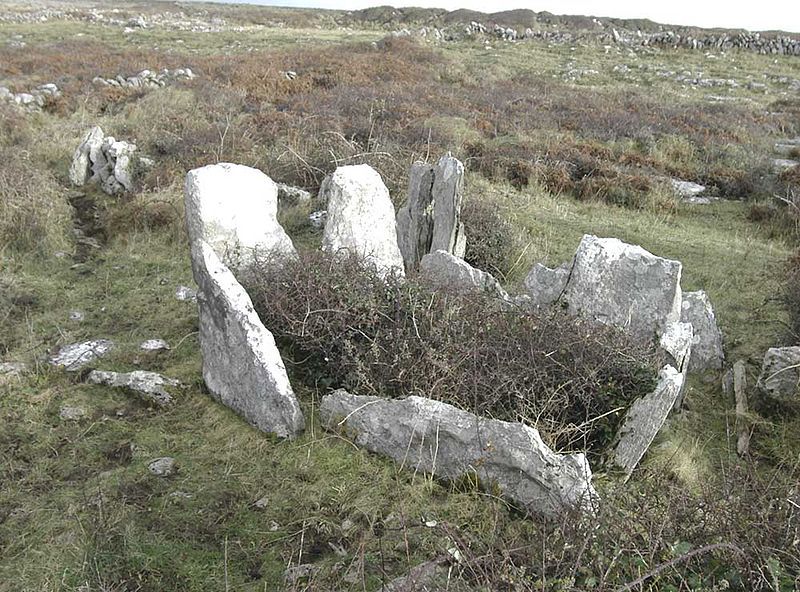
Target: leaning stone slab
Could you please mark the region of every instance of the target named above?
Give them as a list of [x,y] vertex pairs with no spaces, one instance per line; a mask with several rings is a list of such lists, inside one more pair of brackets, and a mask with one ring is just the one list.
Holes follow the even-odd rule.
[[166,387],[177,387],[181,384],[176,380],[165,377],[157,373],[145,371],[135,371],[127,373],[93,370],[87,377],[87,383],[103,385],[127,389],[135,393],[147,402],[160,407],[165,407],[173,403],[173,397]]
[[504,496],[530,511],[550,516],[556,516],[568,510],[590,510],[597,494],[591,484],[591,471],[584,454],[558,455],[544,444],[537,430],[523,424],[483,418],[441,402],[414,396],[399,401],[355,395],[339,390],[322,398],[320,416],[323,426],[330,430],[342,429],[353,437],[356,444],[369,450],[392,458],[403,467],[426,472],[450,480],[469,475],[477,475],[480,484],[487,488],[498,487]]
[[420,263],[420,274],[435,287],[441,289],[463,294],[478,293],[489,293],[497,296],[505,300],[509,300],[509,296],[499,283],[490,273],[474,268],[463,260],[445,251],[439,250],[424,256]]
[[530,296],[532,305],[539,307],[546,306],[554,303],[561,295],[564,291],[570,274],[571,268],[570,264],[565,264],[553,269],[551,269],[537,262],[532,268],[525,279],[524,284],[527,294]]
[[259,257],[295,258],[297,254],[291,240],[277,220],[277,188],[275,183],[261,171],[247,166],[224,163],[194,169],[187,174],[185,182],[185,199],[187,227],[192,250],[193,261],[199,257],[194,247],[201,241],[208,243],[227,266],[237,273],[243,271]]
[[434,223],[430,251],[443,250],[463,259],[466,249],[466,238],[463,224],[461,220],[461,211],[463,199],[463,189],[464,167],[461,161],[447,154],[441,158],[434,169],[434,180],[432,190]]
[[53,355],[49,359],[50,364],[54,366],[61,367],[67,371],[77,371],[97,359],[105,356],[114,346],[113,342],[105,339],[97,339],[84,342],[66,345],[62,347]]
[[659,372],[659,383],[653,392],[634,402],[628,410],[618,436],[618,441],[614,453],[614,461],[624,472],[627,477],[631,474],[651,445],[683,391],[685,376],[668,364]]
[[682,304],[681,320],[692,325],[694,332],[691,361],[688,369],[693,372],[722,368],[724,357],[721,332],[717,324],[713,308],[706,292],[700,291],[683,293]]
[[756,387],[771,400],[782,403],[800,403],[800,346],[793,347],[771,348],[765,353],[761,374],[758,380]]
[[391,273],[404,274],[403,260],[398,244],[395,214],[388,190],[377,172],[367,164],[338,167],[335,172],[324,180],[320,190],[320,200],[327,205],[327,216],[322,242],[322,250],[334,254],[355,255],[374,265],[380,274],[385,276]]
[[600,238],[585,234],[576,252],[572,271],[564,295],[570,313],[583,315],[604,324],[613,325],[625,330],[637,338],[650,341],[671,324],[680,320],[681,310],[681,292],[680,283],[682,267],[680,262],[655,256],[639,246],[627,244],[615,238]]
[[304,430],[304,419],[298,402],[294,394],[272,334],[264,327],[254,309],[250,297],[208,243],[201,240],[197,242],[194,276],[199,289],[199,331],[204,381],[213,396],[242,416],[258,429],[286,438],[292,438]]
[[433,198],[432,191],[434,183],[434,167],[423,162],[417,162],[411,165],[406,202],[397,212],[397,230],[399,247],[404,260],[406,272],[410,272],[417,269],[423,256],[430,252],[433,230]]

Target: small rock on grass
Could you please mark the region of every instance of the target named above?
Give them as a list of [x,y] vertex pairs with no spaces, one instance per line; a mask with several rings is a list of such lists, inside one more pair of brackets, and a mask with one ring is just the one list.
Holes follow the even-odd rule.
[[123,373],[94,370],[87,377],[87,382],[94,384],[100,384],[109,386],[126,388],[136,393],[146,401],[160,407],[165,407],[173,402],[173,397],[164,387],[180,387],[179,381],[165,377],[157,373],[145,371],[135,371],[128,373]]
[[175,459],[171,457],[162,457],[153,460],[148,463],[148,469],[153,476],[166,477],[171,475],[177,471],[177,463]]
[[175,298],[180,301],[190,301],[194,302],[197,298],[197,294],[195,290],[189,287],[180,285],[176,289],[175,294]]
[[79,370],[96,359],[104,356],[115,346],[112,341],[104,339],[97,339],[63,346],[53,355],[49,359],[50,365],[61,367],[70,372]]
[[165,340],[161,339],[150,339],[146,340],[139,345],[140,349],[146,351],[156,351],[169,350],[170,348],[169,344]]
[[301,564],[301,565],[290,567],[284,571],[284,578],[287,584],[292,585],[297,583],[300,581],[308,579],[314,576],[319,569],[317,566],[310,564]]
[[66,421],[78,421],[84,418],[87,414],[86,410],[81,407],[73,406],[65,406],[60,409],[59,414],[60,418]]

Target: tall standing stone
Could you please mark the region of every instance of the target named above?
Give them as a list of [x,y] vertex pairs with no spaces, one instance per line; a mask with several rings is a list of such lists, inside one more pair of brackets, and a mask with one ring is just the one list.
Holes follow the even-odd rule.
[[[186,220],[190,241],[193,247],[201,240],[207,242],[222,260],[238,274],[259,258],[292,258],[298,256],[291,240],[277,220],[277,186],[269,177],[259,170],[241,165],[222,163],[194,169],[187,174],[185,185]],[[197,258],[193,248],[193,261]]]
[[91,175],[91,168],[95,156],[100,150],[104,137],[103,131],[99,126],[95,126],[88,132],[79,146],[75,150],[69,173],[70,181],[77,186],[84,186],[90,179]]
[[409,176],[407,203],[397,212],[397,230],[399,247],[405,263],[405,270],[409,272],[417,268],[422,258],[431,251],[434,218],[433,213],[433,203],[434,167],[423,162],[417,162],[412,165]]
[[367,164],[338,167],[334,173],[325,179],[320,189],[320,200],[327,204],[327,216],[321,249],[332,254],[355,255],[372,264],[382,276],[392,273],[404,274],[403,258],[398,245],[397,229],[394,208],[387,189],[378,172]]
[[434,168],[434,180],[432,190],[433,204],[433,235],[431,243],[430,252],[443,250],[463,259],[466,249],[466,238],[463,224],[460,217],[463,198],[463,189],[464,167],[460,161],[448,154],[442,157]]

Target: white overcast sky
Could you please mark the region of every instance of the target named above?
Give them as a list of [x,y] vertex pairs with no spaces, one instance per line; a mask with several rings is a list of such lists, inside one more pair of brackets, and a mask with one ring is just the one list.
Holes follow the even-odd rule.
[[493,12],[516,8],[528,8],[537,12],[546,11],[556,14],[583,15],[629,18],[648,18],[654,21],[667,24],[680,24],[710,27],[743,28],[751,30],[784,30],[800,32],[800,0],[730,0],[726,1],[680,0],[631,1],[627,0],[546,0],[527,2],[508,0],[489,1],[483,0],[419,0],[413,1],[355,0],[224,0],[257,4],[344,9],[356,9],[379,5],[435,7],[450,9],[464,8],[486,12]]

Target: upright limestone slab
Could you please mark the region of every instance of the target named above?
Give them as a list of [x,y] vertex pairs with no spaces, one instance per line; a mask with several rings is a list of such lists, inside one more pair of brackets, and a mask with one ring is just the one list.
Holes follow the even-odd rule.
[[323,397],[320,408],[320,420],[328,430],[341,430],[353,436],[356,444],[369,450],[389,457],[410,470],[419,470],[452,480],[465,476],[477,476],[481,487],[492,489],[498,488],[503,495],[533,512],[555,517],[570,509],[590,510],[597,494],[591,484],[591,471],[584,454],[557,455],[545,445],[537,430],[523,424],[483,418],[441,402],[414,396],[399,400],[354,395],[339,390]]
[[689,366],[690,371],[701,371],[713,369],[717,370],[721,368],[724,361],[724,357],[721,332],[717,324],[712,305],[706,292],[700,291],[684,293],[682,299],[682,321],[692,324],[694,330],[694,334],[691,360]]
[[395,214],[388,190],[377,172],[367,164],[338,167],[335,172],[324,180],[320,190],[320,199],[327,204],[327,216],[322,243],[322,250],[333,254],[356,255],[373,264],[382,275],[393,273],[404,274],[403,259],[398,244]]
[[407,200],[397,213],[397,229],[399,246],[404,260],[406,272],[410,272],[418,267],[420,261],[430,250],[433,233],[433,203],[434,167],[421,162],[415,162],[410,169]]
[[639,246],[627,244],[615,238],[600,238],[585,234],[576,252],[571,274],[564,293],[564,297],[572,314],[580,314],[602,323],[619,327],[644,340],[653,340],[671,324],[680,321],[681,311],[681,292],[680,283],[682,267],[680,262],[655,256]]
[[194,277],[199,288],[200,338],[205,383],[213,396],[245,418],[250,423],[259,429],[286,438],[292,438],[304,430],[304,419],[272,335],[263,325],[253,308],[251,299],[211,246],[203,240],[197,240],[194,250]]
[[434,169],[434,181],[432,189],[433,203],[433,235],[431,243],[430,252],[442,250],[459,257],[463,258],[466,250],[466,238],[463,225],[460,216],[463,199],[463,188],[464,166],[459,160],[448,154],[440,159]]
[[188,173],[185,182],[185,195],[186,217],[189,236],[193,245],[198,241],[204,241],[210,245],[225,264],[237,272],[245,268],[257,258],[276,258],[296,257],[296,252],[291,240],[277,220],[277,186],[269,177],[259,170],[241,165],[222,163],[194,169]]

